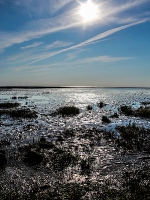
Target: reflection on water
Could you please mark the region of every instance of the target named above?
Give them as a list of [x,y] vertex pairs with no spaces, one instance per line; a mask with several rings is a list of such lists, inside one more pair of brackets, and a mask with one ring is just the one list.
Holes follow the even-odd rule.
[[[54,88],[50,89],[24,89],[1,90],[0,93],[0,102],[17,102],[21,103],[21,106],[26,106],[38,112],[38,119],[34,120],[24,120],[20,122],[16,120],[6,119],[0,119],[1,124],[0,129],[1,134],[0,135],[2,138],[7,136],[18,138],[20,133],[24,139],[30,138],[31,136],[48,135],[54,133],[58,134],[62,131],[67,128],[73,128],[94,127],[99,128],[114,129],[116,125],[125,124],[131,122],[135,122],[141,126],[150,127],[150,123],[149,120],[141,119],[133,117],[128,117],[121,115],[117,120],[116,118],[112,119],[112,123],[108,125],[102,123],[101,118],[103,115],[110,116],[117,112],[120,105],[130,105],[134,108],[137,108],[141,106],[140,102],[146,101],[150,101],[150,90],[146,89],[138,89],[132,88],[128,89],[122,88],[124,89],[116,88],[112,89],[86,88],[63,88],[57,89]],[[80,114],[72,118],[52,117],[49,114],[57,109],[61,106],[65,106],[66,105],[74,105],[80,108]],[[98,102],[103,102],[107,104],[104,108],[100,109],[96,106]],[[24,132],[24,127],[30,123],[32,125],[29,130]],[[90,111],[86,110],[87,105],[91,105],[94,109]],[[20,98],[25,96],[29,97],[26,99],[18,99],[19,96]],[[15,96],[17,99],[11,99]]]

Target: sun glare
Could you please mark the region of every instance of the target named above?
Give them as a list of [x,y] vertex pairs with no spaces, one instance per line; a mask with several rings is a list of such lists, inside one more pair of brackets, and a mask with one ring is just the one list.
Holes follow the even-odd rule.
[[89,21],[94,20],[97,16],[97,6],[91,1],[93,0],[88,0],[85,4],[81,4],[80,15],[83,17],[85,21]]

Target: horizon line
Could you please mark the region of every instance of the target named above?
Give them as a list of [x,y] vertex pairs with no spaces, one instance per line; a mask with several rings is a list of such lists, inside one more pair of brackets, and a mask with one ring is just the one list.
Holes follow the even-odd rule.
[[133,88],[150,89],[150,86],[0,86],[0,89],[11,89],[15,88],[26,89],[34,89],[38,88],[37,89],[56,88]]

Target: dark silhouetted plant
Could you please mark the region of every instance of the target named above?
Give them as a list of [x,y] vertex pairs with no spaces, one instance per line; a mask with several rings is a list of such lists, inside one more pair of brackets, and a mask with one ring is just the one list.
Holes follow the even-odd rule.
[[88,109],[86,110],[92,110],[92,106],[90,105],[89,104],[86,108]]
[[6,103],[0,103],[0,108],[7,109],[17,107],[21,105],[18,103],[12,103],[8,102]]
[[106,104],[102,102],[98,103],[97,102],[97,106],[100,108],[104,108],[102,107],[106,106]]
[[107,123],[111,123],[111,122],[106,116],[102,116],[102,122]]
[[37,113],[34,111],[29,110],[31,109],[19,109],[15,110],[11,109],[13,110],[0,110],[0,116],[4,116],[14,118],[37,118]]
[[59,109],[52,113],[53,116],[57,115],[68,116],[76,115],[80,113],[80,109],[74,106],[63,106],[65,107],[60,107]]
[[124,105],[120,107],[121,112],[126,115],[129,116],[134,114],[134,112],[131,106],[128,106]]

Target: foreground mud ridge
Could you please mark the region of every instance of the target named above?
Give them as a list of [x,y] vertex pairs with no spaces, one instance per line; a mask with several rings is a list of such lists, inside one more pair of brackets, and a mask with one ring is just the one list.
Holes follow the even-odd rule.
[[[113,136],[113,133],[104,132],[94,129],[85,130],[85,129],[76,130],[66,130],[54,141],[48,141],[42,136],[38,142],[33,142],[27,145],[20,145],[17,147],[9,148],[9,143],[6,141],[1,141],[1,151],[0,153],[2,165],[2,154],[6,159],[1,170],[1,193],[1,199],[82,199],[143,199],[149,199],[150,179],[150,170],[149,166],[150,154],[150,131],[146,130],[140,130],[140,134],[135,139],[134,135],[127,138],[120,137],[120,139]],[[118,127],[121,129],[126,130],[132,134],[133,130],[138,128],[133,125],[129,127]],[[136,144],[140,139],[147,140],[146,145],[145,143],[141,144],[140,149],[137,148]]]

